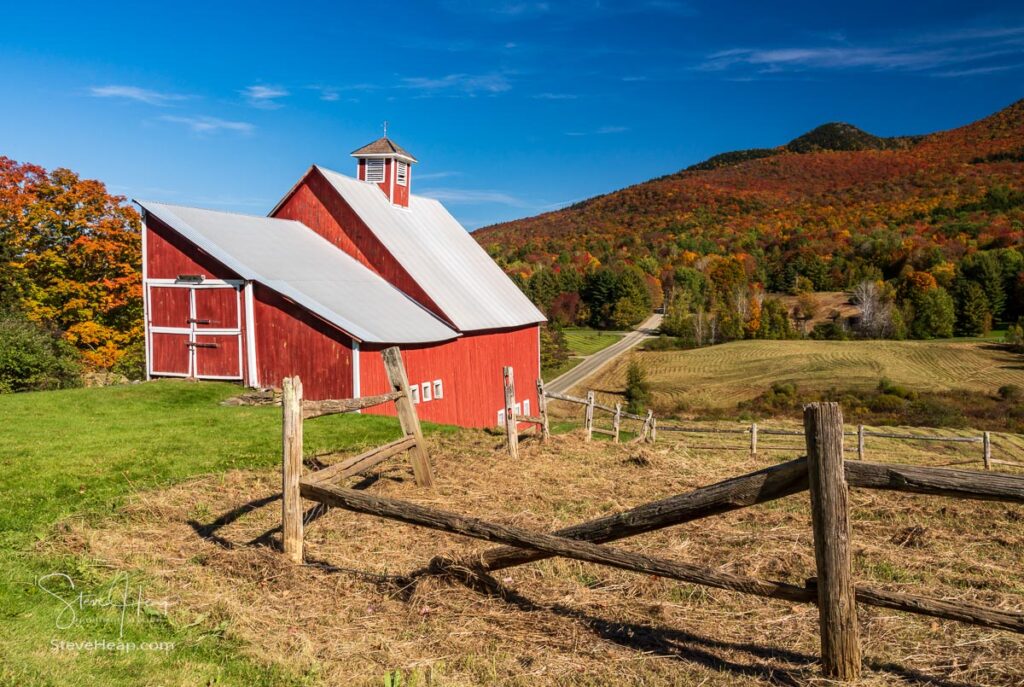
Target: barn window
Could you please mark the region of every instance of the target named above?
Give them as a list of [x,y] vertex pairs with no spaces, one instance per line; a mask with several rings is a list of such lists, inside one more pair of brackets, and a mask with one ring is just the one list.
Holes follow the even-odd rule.
[[401,186],[406,186],[408,181],[408,163],[401,161],[396,161],[396,183]]
[[419,386],[415,385],[410,387],[410,393],[413,404],[418,404],[420,402],[419,391]]
[[435,400],[443,399],[443,384],[441,380],[435,380],[433,383],[433,395]]
[[366,159],[365,181],[379,183],[384,183],[384,175],[385,161],[382,159]]
[[500,427],[505,425],[505,413],[504,409],[497,411],[497,425]]
[[516,417],[522,416],[522,409],[520,404],[516,403],[514,407]]
[[430,382],[425,382],[421,384],[422,392],[421,397],[423,402],[427,402],[431,400],[431,386]]
[[530,401],[527,399],[522,402],[523,413],[526,417],[530,415]]

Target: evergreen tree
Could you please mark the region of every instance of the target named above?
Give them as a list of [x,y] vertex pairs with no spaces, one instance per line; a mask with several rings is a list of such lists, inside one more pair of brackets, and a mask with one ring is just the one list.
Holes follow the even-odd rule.
[[983,289],[975,281],[958,280],[954,286],[956,313],[955,334],[962,336],[975,336],[987,333],[991,327],[992,317],[987,297]]

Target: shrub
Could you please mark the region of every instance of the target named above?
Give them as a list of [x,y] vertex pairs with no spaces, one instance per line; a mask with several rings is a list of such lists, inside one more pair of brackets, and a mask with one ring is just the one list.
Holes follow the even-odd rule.
[[625,394],[628,411],[637,414],[643,413],[649,401],[650,389],[646,371],[638,361],[634,360],[628,364]]
[[0,393],[54,389],[81,386],[81,373],[77,352],[57,335],[28,320],[20,313],[1,313],[0,318]]
[[879,394],[895,396],[901,399],[910,400],[915,400],[917,397],[917,393],[899,385],[895,384],[888,379],[883,377],[880,380],[877,387],[877,391]]
[[1008,384],[1000,387],[997,392],[998,396],[1005,401],[1016,402],[1024,398],[1024,394],[1019,386],[1014,384]]
[[111,369],[111,372],[122,375],[130,380],[143,380],[146,376],[146,368],[145,349],[144,342],[138,341],[127,348]]
[[868,403],[868,407],[872,412],[879,413],[893,413],[901,411],[907,403],[905,399],[899,396],[890,394],[881,394],[871,399]]
[[922,398],[911,403],[905,415],[907,424],[935,427],[962,427],[968,424],[960,408],[950,402],[937,398]]

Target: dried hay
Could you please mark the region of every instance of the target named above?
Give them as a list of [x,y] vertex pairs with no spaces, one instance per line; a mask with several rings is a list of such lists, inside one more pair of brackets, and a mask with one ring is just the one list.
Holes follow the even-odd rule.
[[[173,613],[179,621],[228,622],[228,634],[244,641],[254,656],[281,662],[327,685],[379,685],[386,673],[397,668],[423,685],[803,685],[820,683],[816,608],[693,586],[569,560],[553,559],[497,572],[483,590],[450,579],[424,578],[409,586],[402,577],[438,555],[461,556],[487,548],[488,544],[349,512],[312,513],[306,535],[307,566],[289,566],[274,547],[280,522],[279,473],[237,471],[191,481],[157,493],[141,493],[117,517],[116,526],[74,523],[62,544],[104,562],[142,570],[178,604]],[[763,467],[770,460],[731,453],[581,441],[577,436],[554,436],[549,443],[527,442],[513,464],[490,435],[465,432],[431,442],[438,482],[434,493],[416,489],[406,463],[392,459],[362,485],[374,492],[541,531],[552,530]],[[857,577],[890,588],[1017,609],[1024,607],[1024,528],[1018,507],[856,490],[852,496]],[[866,675],[862,684],[1017,685],[1024,683],[1024,639],[1016,635],[862,606],[860,610]],[[799,584],[815,572],[807,493],[618,543],[621,548]]]

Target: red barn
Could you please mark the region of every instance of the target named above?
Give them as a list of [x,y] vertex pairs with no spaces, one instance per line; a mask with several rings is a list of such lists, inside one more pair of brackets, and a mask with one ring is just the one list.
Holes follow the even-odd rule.
[[[150,377],[235,380],[252,387],[278,385],[285,375],[300,374],[307,399],[348,398],[382,393],[388,389],[380,351],[391,345],[400,346],[420,416],[425,420],[476,427],[498,424],[504,405],[501,367],[512,366],[520,383],[517,395],[525,415],[537,407],[534,381],[539,375],[539,325],[545,318],[438,201],[410,194],[413,157],[386,137],[355,151],[357,179],[317,166],[311,168],[266,218],[143,201],[143,265],[147,368]],[[390,413],[388,405],[373,410]]]

